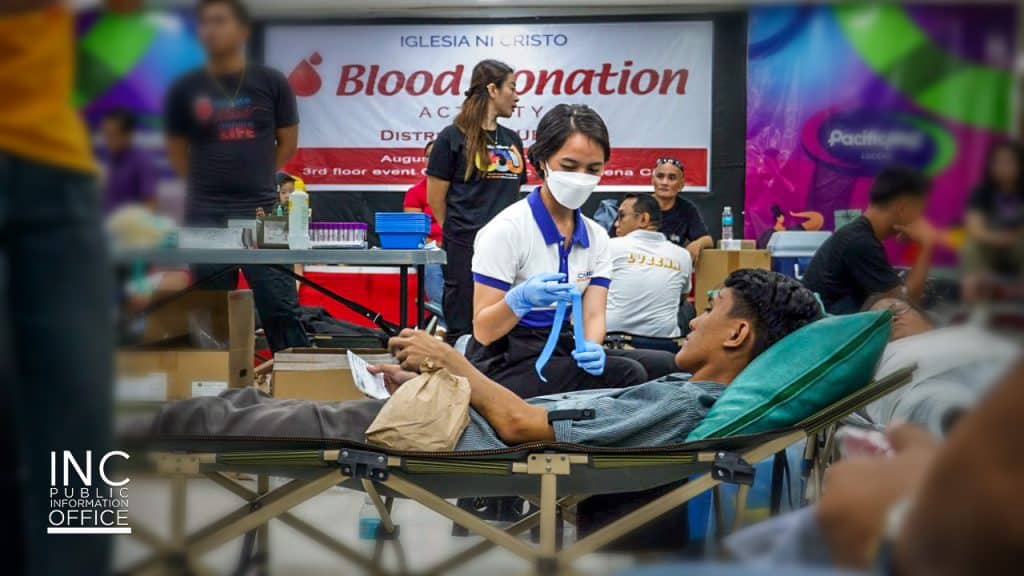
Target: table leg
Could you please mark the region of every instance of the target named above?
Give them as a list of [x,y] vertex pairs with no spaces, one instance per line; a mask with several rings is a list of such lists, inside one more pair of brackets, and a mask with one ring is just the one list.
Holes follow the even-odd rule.
[[425,265],[416,265],[417,285],[417,318],[417,327],[424,328],[425,304]]
[[[259,552],[259,558],[261,566],[266,570],[269,566],[269,522],[263,525],[258,529],[257,538],[257,545]],[[266,495],[270,489],[270,477],[266,475],[257,475],[257,492],[262,496]]]
[[404,265],[400,267],[400,301],[399,324],[400,329],[408,328],[408,282],[408,266]]

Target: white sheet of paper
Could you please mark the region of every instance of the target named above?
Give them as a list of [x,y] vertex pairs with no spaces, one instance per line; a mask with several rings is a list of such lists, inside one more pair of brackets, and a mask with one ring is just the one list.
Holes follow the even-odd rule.
[[347,351],[347,358],[354,382],[357,388],[366,395],[376,399],[385,399],[391,397],[384,384],[384,378],[382,374],[371,374],[367,369],[368,363],[362,358],[351,351]]

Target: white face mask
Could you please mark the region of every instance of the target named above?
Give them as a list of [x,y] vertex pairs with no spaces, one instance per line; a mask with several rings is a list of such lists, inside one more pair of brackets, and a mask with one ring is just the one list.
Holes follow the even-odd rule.
[[545,179],[548,188],[558,203],[572,210],[580,208],[593,192],[600,180],[600,176],[580,172],[552,171],[549,165],[545,165]]

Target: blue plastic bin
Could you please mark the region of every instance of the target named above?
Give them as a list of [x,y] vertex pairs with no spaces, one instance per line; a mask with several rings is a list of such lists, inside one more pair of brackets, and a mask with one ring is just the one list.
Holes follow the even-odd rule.
[[418,249],[423,248],[430,230],[430,218],[426,213],[404,212],[391,213],[384,212],[375,214],[375,231],[380,239],[381,247],[385,249]]
[[425,245],[427,234],[422,232],[383,232],[377,231],[382,249],[422,249]]
[[375,231],[378,233],[407,233],[412,232],[429,234],[430,226],[430,219],[428,215],[424,213],[411,213],[401,212],[399,213],[377,213],[375,216]]

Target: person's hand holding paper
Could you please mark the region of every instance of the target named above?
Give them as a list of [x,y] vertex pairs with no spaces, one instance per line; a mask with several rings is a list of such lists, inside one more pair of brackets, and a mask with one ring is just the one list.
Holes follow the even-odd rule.
[[416,373],[403,370],[400,365],[390,364],[382,364],[378,365],[372,365],[367,367],[370,374],[382,376],[386,390],[393,395],[398,388],[406,382],[416,377]]
[[372,372],[369,365],[364,359],[351,351],[347,351],[347,357],[354,383],[359,390],[364,394],[375,399],[385,399],[390,397],[391,392],[386,386],[383,374],[376,372]]

